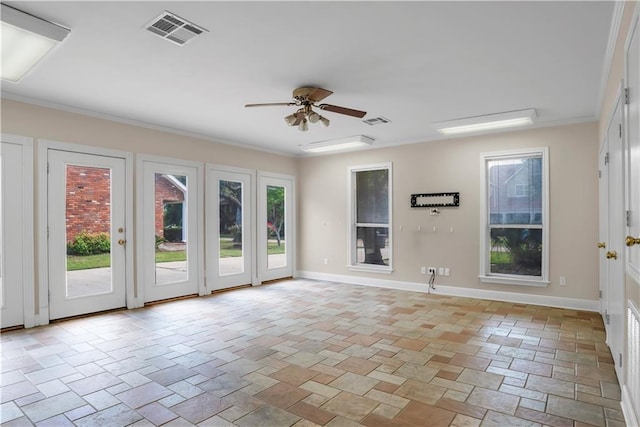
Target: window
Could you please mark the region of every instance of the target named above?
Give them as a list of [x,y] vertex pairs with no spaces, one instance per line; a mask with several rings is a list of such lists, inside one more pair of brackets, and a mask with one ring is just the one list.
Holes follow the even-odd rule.
[[481,266],[480,279],[485,282],[535,286],[546,286],[548,282],[548,156],[548,148],[481,154],[481,214],[482,218],[481,237]]
[[349,168],[350,222],[350,268],[355,270],[384,272],[389,274],[392,270],[391,227],[392,186],[391,181],[392,171],[390,163]]

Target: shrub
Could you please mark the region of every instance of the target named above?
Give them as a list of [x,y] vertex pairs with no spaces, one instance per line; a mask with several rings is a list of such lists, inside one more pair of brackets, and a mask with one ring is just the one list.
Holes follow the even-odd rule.
[[110,252],[110,236],[106,233],[89,233],[83,231],[77,235],[73,241],[67,245],[67,253],[70,255],[75,255],[84,256]]

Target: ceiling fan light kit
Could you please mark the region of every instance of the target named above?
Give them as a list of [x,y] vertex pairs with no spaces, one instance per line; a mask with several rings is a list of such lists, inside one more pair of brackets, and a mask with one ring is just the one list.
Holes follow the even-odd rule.
[[300,131],[307,131],[309,122],[313,124],[320,122],[325,128],[329,126],[330,120],[319,114],[312,109],[315,108],[349,116],[361,118],[365,116],[367,112],[328,104],[317,104],[322,100],[334,92],[322,88],[310,87],[301,87],[294,90],[292,94],[293,102],[246,104],[245,107],[282,106],[297,106],[300,108],[294,113],[284,117],[286,124],[292,127],[297,126]]
[[437,131],[445,135],[454,135],[466,133],[480,132],[484,131],[531,125],[536,117],[536,113],[535,109],[521,110],[464,118],[435,123],[434,124]]

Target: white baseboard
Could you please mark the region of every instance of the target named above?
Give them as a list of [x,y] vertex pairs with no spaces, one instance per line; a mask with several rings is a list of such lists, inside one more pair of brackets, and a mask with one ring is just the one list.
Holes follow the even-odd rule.
[[[436,289],[432,290],[432,294],[466,297],[509,302],[538,305],[587,311],[599,312],[600,305],[599,300],[589,300],[528,294],[512,292],[496,291],[452,286],[436,285]],[[408,282],[356,276],[331,274],[307,271],[296,271],[296,277],[310,279],[378,287],[419,292],[427,292],[427,283]]]
[[[629,391],[626,385],[622,385],[622,398],[621,405],[626,425],[629,426],[640,426],[640,419],[638,418],[634,409],[634,403],[631,396]],[[640,412],[640,407],[637,408]]]

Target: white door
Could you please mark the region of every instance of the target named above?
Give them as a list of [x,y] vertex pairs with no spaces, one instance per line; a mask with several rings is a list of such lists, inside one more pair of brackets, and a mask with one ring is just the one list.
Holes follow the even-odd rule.
[[201,252],[199,235],[203,232],[200,220],[203,207],[199,191],[200,185],[200,166],[184,162],[180,164],[142,159],[138,164],[138,170],[142,177],[138,199],[142,205],[138,205],[138,223],[143,232],[137,248],[138,258],[142,263],[138,284],[144,284],[144,301],[148,302],[199,294],[200,286],[203,282],[199,269]]
[[604,253],[608,263],[608,294],[606,299],[608,303],[608,315],[605,319],[608,327],[607,342],[610,348],[618,374],[622,377],[620,361],[623,351],[623,335],[625,324],[624,289],[624,237],[621,232],[624,228],[624,186],[622,120],[622,98],[619,98],[610,120],[607,132],[607,138],[609,151],[608,178],[608,242]]
[[295,237],[294,214],[293,210],[294,202],[294,182],[292,177],[274,176],[266,174],[258,174],[258,215],[257,230],[258,282],[264,282],[293,276],[293,258]]
[[253,235],[254,209],[252,184],[254,174],[250,171],[217,167],[212,166],[208,168],[207,179],[207,252],[208,256],[207,265],[207,285],[210,291],[252,284],[253,268],[252,268],[255,250]]
[[26,252],[31,248],[32,234],[29,230],[32,225],[30,213],[26,212],[25,205],[31,202],[27,199],[33,195],[29,184],[31,177],[25,177],[25,172],[28,162],[32,159],[26,154],[24,144],[7,142],[4,137],[0,147],[0,304],[1,310],[0,315],[2,328],[25,325],[25,304],[24,291],[26,286],[33,287],[32,277],[33,261],[33,254]]
[[599,175],[599,240],[598,244],[599,252],[599,268],[600,312],[604,320],[607,337],[609,333],[609,326],[607,323],[607,318],[609,307],[609,261],[606,256],[609,239],[609,179],[608,156],[608,141],[606,136],[600,148],[598,161]]
[[[640,20],[637,13],[633,25],[633,31],[626,49],[626,78],[629,94],[629,99],[627,107],[627,129],[628,131],[626,152],[627,164],[626,185],[627,183],[626,206],[628,219],[626,226],[626,235],[635,239],[640,239],[640,102]],[[632,245],[627,247],[627,272],[635,281],[640,287],[640,245],[634,242]]]
[[125,219],[125,159],[120,158],[49,149],[47,155],[48,160],[47,201],[49,304],[50,320],[118,308],[126,307],[126,275],[125,254],[127,237]]

